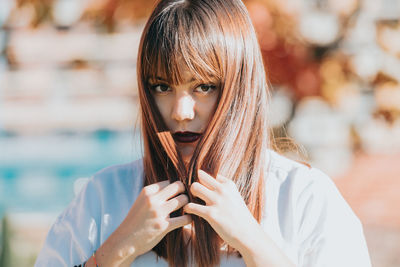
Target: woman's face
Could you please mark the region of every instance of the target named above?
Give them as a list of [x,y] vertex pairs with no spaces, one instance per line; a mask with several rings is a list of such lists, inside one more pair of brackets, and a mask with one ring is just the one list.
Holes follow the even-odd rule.
[[180,84],[167,84],[165,77],[158,77],[149,81],[151,91],[159,110],[176,143],[185,163],[189,163],[199,139],[204,132],[215,110],[219,92],[219,83],[216,81],[197,81],[189,71],[183,71],[183,82]]

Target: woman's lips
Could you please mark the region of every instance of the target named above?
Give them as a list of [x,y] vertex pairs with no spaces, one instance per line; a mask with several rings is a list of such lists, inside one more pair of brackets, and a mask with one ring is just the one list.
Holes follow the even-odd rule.
[[193,132],[177,132],[173,134],[173,137],[175,141],[183,143],[191,143],[196,141],[200,138],[202,134]]

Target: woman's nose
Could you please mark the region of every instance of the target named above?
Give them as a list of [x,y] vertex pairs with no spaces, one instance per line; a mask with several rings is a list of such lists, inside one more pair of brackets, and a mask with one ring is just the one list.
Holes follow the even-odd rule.
[[186,95],[180,95],[176,97],[172,112],[172,119],[173,119],[177,121],[191,120],[193,119],[195,114],[194,109],[194,107],[195,103],[193,99],[190,95],[184,94]]

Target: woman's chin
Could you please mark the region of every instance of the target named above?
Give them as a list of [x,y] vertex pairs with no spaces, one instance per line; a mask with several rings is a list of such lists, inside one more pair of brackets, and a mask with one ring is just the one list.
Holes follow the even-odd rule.
[[189,163],[191,159],[193,154],[196,147],[197,142],[193,142],[195,143],[186,144],[182,144],[182,143],[178,145],[178,148],[182,157],[182,158],[186,165],[187,164]]
[[184,161],[185,165],[188,165],[190,162],[192,156],[190,155],[182,155],[183,163]]

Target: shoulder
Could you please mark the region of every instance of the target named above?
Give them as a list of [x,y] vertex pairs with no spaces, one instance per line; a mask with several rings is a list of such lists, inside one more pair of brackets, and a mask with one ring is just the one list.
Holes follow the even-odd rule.
[[129,163],[109,166],[100,170],[88,178],[78,193],[71,202],[57,218],[56,223],[68,221],[74,221],[87,216],[90,216],[94,218],[99,218],[104,211],[110,207],[111,211],[116,202],[121,203],[131,203],[137,196],[143,185],[143,175],[142,160],[140,159]]
[[[270,160],[266,180],[266,214],[269,219],[276,222],[279,226],[284,239],[296,238],[300,242],[311,235],[320,234],[324,231],[332,226],[341,226],[354,229],[361,229],[361,223],[341,194],[330,177],[320,170],[297,162],[289,159],[270,150]],[[276,213],[270,211],[276,209]],[[333,221],[335,225],[330,225]]]
[[320,170],[310,166],[285,157],[272,150],[268,150],[267,177],[274,184],[284,188],[291,189],[291,194],[300,194],[308,189],[324,188],[331,189],[336,187],[330,177]]
[[109,236],[122,221],[139,192],[143,183],[142,175],[143,171],[141,159],[129,163],[110,166],[95,173],[85,184],[77,195],[58,217],[52,226],[47,236],[46,241],[39,255],[35,266],[72,266],[81,263],[88,258],[93,251]]
[[369,266],[369,259],[361,222],[344,199],[330,177],[320,170],[297,162],[280,155],[273,151],[269,151],[269,165],[267,173],[266,198],[266,208],[267,220],[270,227],[281,235],[277,240],[281,239],[286,244],[297,244],[293,250],[292,258],[297,260],[300,266]]
[[63,219],[72,212],[75,212],[77,208],[83,208],[90,212],[95,213],[101,209],[100,206],[103,203],[107,203],[107,199],[112,198],[116,195],[126,192],[132,195],[132,188],[136,187],[140,190],[144,180],[142,178],[143,174],[142,159],[139,159],[129,163],[108,166],[98,171],[89,178],[86,179],[79,192],[57,220]]
[[267,185],[271,186],[273,190],[277,191],[279,205],[284,206],[290,205],[292,211],[296,213],[295,215],[303,214],[309,212],[323,212],[324,209],[336,207],[341,209],[332,209],[332,211],[353,214],[349,206],[340,193],[332,179],[322,171],[317,168],[312,167],[287,158],[273,151],[269,151],[269,166],[267,174]]
[[132,162],[123,164],[112,165],[102,169],[97,172],[93,175],[93,179],[101,181],[110,179],[115,178],[123,178],[127,177],[136,178],[136,177],[141,175],[143,170],[143,166],[142,159],[139,159]]
[[140,190],[143,185],[143,166],[142,159],[139,159],[132,162],[121,164],[109,166],[100,170],[93,175],[89,180],[88,184],[92,183],[92,185],[102,192],[107,191],[108,194],[116,193],[120,193],[120,190],[125,191],[135,188]]

